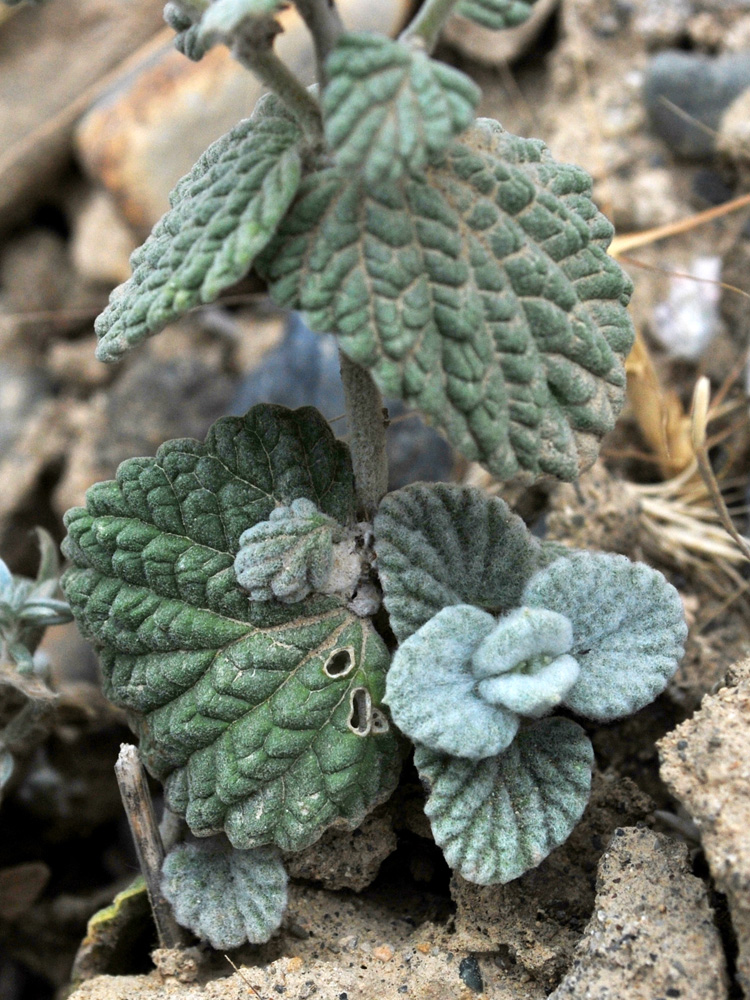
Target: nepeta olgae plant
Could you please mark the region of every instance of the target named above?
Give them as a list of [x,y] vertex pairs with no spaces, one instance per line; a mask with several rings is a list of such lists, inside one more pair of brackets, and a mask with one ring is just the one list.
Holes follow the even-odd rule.
[[278,0],[174,0],[165,9],[181,50],[193,60],[222,42],[272,90],[242,123],[211,146],[172,194],[170,209],[132,259],[133,273],[96,323],[100,359],[112,362],[194,306],[212,301],[253,267],[279,305],[304,311],[312,329],[339,337],[350,446],[340,443],[317,412],[266,406],[217,422],[204,442],[168,441],[153,458],[131,459],[68,515],[66,592],[82,629],[100,647],[106,693],[129,712],[147,768],[164,783],[167,804],[205,843],[180,845],[167,858],[163,887],[181,921],[220,948],[269,936],[282,917],[285,887],[278,852],[308,847],[331,825],[354,826],[395,788],[406,735],[413,742],[435,837],[454,868],[481,884],[514,879],[566,839],[586,804],[592,758],[590,742],[570,714],[606,721],[640,708],[660,691],[677,665],[685,632],[677,594],[658,573],[618,557],[568,552],[537,542],[501,501],[462,487],[416,485],[388,495],[382,391],[418,409],[468,459],[480,462],[498,478],[554,476],[570,481],[591,464],[622,406],[632,330],[626,310],[631,283],[606,252],[613,230],[591,201],[591,180],[581,168],[556,163],[542,142],[509,134],[495,121],[474,118],[480,91],[466,75],[430,57],[441,27],[453,11],[496,29],[518,24],[532,9],[526,0],[426,0],[398,40],[344,29],[331,0],[294,0],[316,44],[318,87],[306,90],[274,53]]

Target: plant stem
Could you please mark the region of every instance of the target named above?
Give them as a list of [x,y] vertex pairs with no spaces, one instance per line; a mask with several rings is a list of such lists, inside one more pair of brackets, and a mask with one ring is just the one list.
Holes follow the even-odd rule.
[[360,514],[366,521],[371,521],[383,496],[387,493],[388,471],[386,447],[386,416],[381,395],[370,374],[340,351],[339,356],[349,434],[349,444],[352,456],[356,490]]
[[324,87],[327,81],[325,62],[327,57],[344,31],[344,26],[339,15],[335,0],[296,0],[296,5],[313,38],[316,54],[317,76],[320,86]]
[[186,937],[175,919],[170,906],[161,890],[161,871],[164,859],[164,848],[155,819],[150,793],[146,782],[144,769],[135,746],[122,743],[115,768],[119,789],[130,827],[153,914],[161,948],[176,949],[185,946]]
[[267,28],[263,33],[245,34],[236,38],[232,53],[238,61],[252,72],[284,102],[297,119],[304,132],[311,138],[318,140],[322,138],[322,122],[320,108],[316,100],[273,51],[273,38],[277,32],[275,28]]
[[422,48],[430,53],[437,42],[441,29],[459,0],[425,0],[417,14],[401,35],[399,40],[414,47]]

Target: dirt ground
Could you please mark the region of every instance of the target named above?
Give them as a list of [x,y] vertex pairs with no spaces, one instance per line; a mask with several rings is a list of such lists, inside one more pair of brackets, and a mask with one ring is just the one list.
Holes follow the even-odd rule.
[[[736,998],[750,994],[750,701],[750,560],[727,526],[746,538],[750,530],[750,194],[750,12],[744,0],[538,0],[532,26],[505,39],[456,23],[437,54],[471,75],[483,90],[480,114],[496,118],[511,132],[544,139],[557,159],[583,164],[593,176],[596,201],[617,226],[615,253],[636,284],[631,308],[639,339],[628,361],[628,405],[595,466],[575,486],[500,484],[460,459],[412,419],[391,443],[394,474],[403,484],[419,460],[419,477],[461,479],[503,496],[540,533],[569,545],[621,552],[657,566],[680,591],[690,630],[685,660],[663,696],[629,720],[588,728],[598,758],[591,804],[572,838],[538,867],[507,886],[479,888],[452,876],[430,836],[416,772],[407,767],[397,794],[352,834],[330,833],[296,860],[290,906],[281,931],[270,943],[223,956],[202,950],[151,957],[155,936],[142,892],[129,890],[103,919],[87,922],[134,881],[136,865],[112,770],[119,744],[130,737],[124,717],[99,694],[95,656],[70,625],[49,630],[44,645],[60,700],[55,726],[3,801],[0,843],[0,999],[35,1000],[67,996],[75,979],[75,1000],[150,998],[318,997],[333,1000],[602,998]],[[0,9],[0,339],[0,553],[15,572],[34,575],[37,553],[32,527],[42,525],[60,542],[63,513],[127,457],[151,454],[168,437],[202,437],[212,422],[257,391],[293,406],[325,397],[326,346],[312,337],[306,375],[284,383],[285,322],[254,278],[167,329],[115,367],[95,362],[93,322],[114,286],[129,276],[128,257],[166,207],[166,194],[203,148],[251,109],[259,91],[223,51],[192,64],[173,51],[158,0],[113,4],[98,0],[50,0],[45,6]],[[406,0],[347,0],[340,5],[350,24],[395,32],[410,9]],[[301,32],[286,15],[285,55],[302,75],[311,71]],[[710,381],[708,424],[691,421],[692,394],[702,375]],[[714,482],[695,465],[695,435]]]

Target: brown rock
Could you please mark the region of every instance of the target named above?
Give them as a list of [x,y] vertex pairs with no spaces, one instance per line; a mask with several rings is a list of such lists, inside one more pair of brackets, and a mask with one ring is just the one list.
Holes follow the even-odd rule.
[[290,877],[319,881],[325,888],[332,889],[348,888],[358,892],[367,887],[377,876],[381,863],[396,849],[397,839],[391,825],[390,816],[381,810],[366,817],[360,827],[353,831],[329,830],[312,846],[303,851],[285,854],[284,862]]
[[89,193],[77,210],[74,218],[71,251],[72,262],[81,278],[93,284],[115,285],[127,280],[131,273],[129,257],[138,244],[134,234],[122,218],[111,196],[106,191],[95,191]]
[[682,1000],[721,1000],[728,995],[723,951],[704,883],[689,872],[687,845],[645,828],[618,829],[599,865],[595,911],[576,950],[572,968],[548,1000],[610,1000],[615,997],[630,1000],[653,1000],[665,997],[678,997]]
[[737,977],[746,994],[750,994],[750,658],[734,666],[727,677],[728,687],[705,697],[697,714],[679,726],[659,743],[662,762],[661,775],[670,790],[683,804],[700,830],[703,847],[717,889],[727,895],[732,921],[738,944]]
[[[264,947],[248,949],[243,960],[238,954],[233,957],[240,970],[232,977],[209,979],[205,972],[193,986],[161,978],[156,972],[148,976],[98,977],[83,984],[68,1000],[194,1000],[249,1000],[255,990],[264,1000],[281,995],[297,1000],[335,1000],[345,993],[350,1000],[472,1000],[542,1000],[545,992],[518,970],[503,970],[488,956],[479,956],[477,962],[483,981],[484,993],[476,993],[463,982],[459,971],[467,953],[454,945],[451,935],[429,919],[430,904],[423,893],[415,893],[407,886],[380,895],[337,893],[311,887],[291,886],[289,910],[280,934]],[[223,960],[218,967],[222,977],[226,967]],[[419,947],[429,940],[429,948]]]
[[132,0],[125,4],[112,4],[110,0],[57,0],[49,4],[23,6],[3,27],[0,37],[0,92],[5,96],[0,106],[0,132],[3,148],[0,157],[0,226],[11,225],[27,212],[35,199],[48,192],[50,180],[62,169],[69,155],[74,125],[94,97],[89,88],[161,27],[161,4],[152,0]]
[[475,952],[498,952],[549,988],[555,985],[566,968],[594,905],[596,864],[612,832],[622,824],[639,822],[650,812],[651,802],[628,778],[618,780],[611,774],[595,774],[591,799],[582,819],[567,841],[536,868],[506,885],[476,886],[455,874],[450,887],[456,904],[456,946]]
[[[77,129],[78,152],[88,172],[110,189],[127,219],[136,227],[147,231],[168,208],[168,195],[178,179],[187,173],[199,156],[213,142],[251,112],[264,89],[250,73],[241,67],[224,47],[216,47],[196,64],[175,51],[167,52],[94,107]],[[408,0],[343,0],[338,4],[345,22],[353,29],[394,33],[402,25],[410,5]],[[296,11],[290,8],[278,18],[286,29],[274,46],[278,54],[302,80],[310,84],[314,77],[314,61],[309,36]]]

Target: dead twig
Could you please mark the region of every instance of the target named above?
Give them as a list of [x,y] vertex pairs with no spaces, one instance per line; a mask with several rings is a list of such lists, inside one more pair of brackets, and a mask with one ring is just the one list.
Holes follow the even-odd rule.
[[170,950],[182,948],[187,942],[161,889],[161,871],[164,859],[164,848],[154,815],[152,802],[145,776],[145,772],[136,747],[130,744],[122,744],[115,768],[119,788],[131,831],[153,914],[161,947]]

